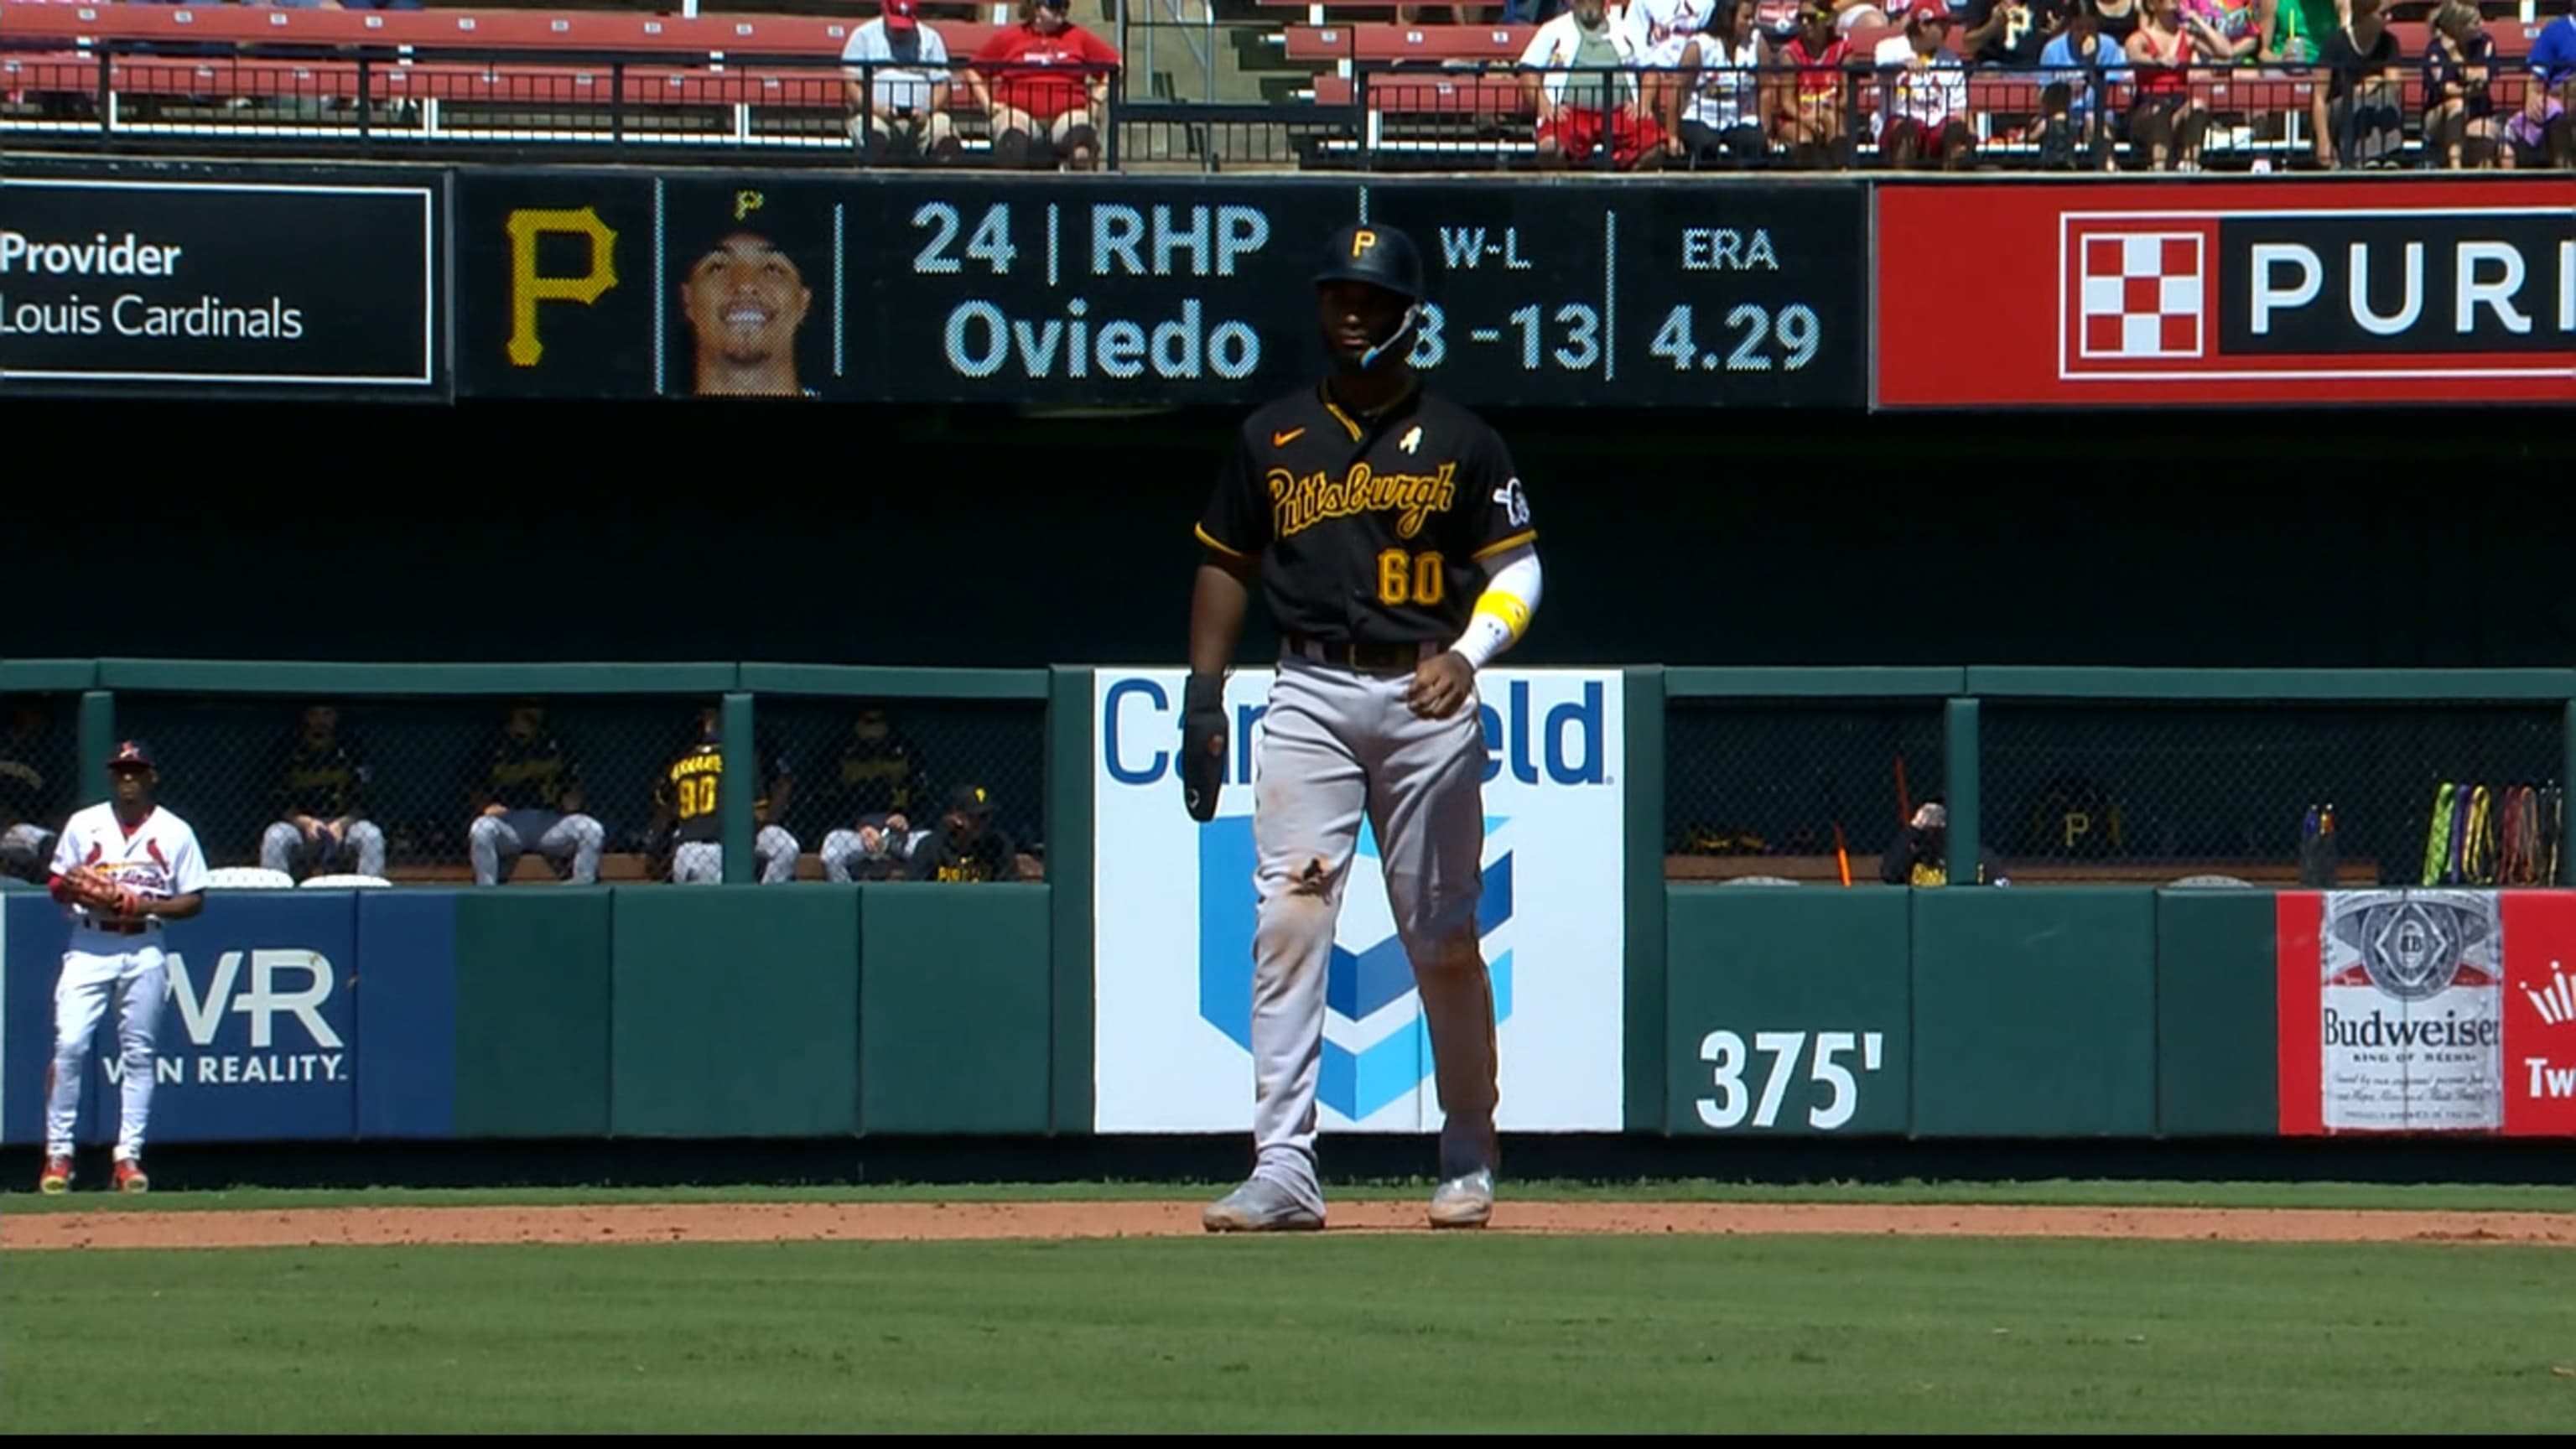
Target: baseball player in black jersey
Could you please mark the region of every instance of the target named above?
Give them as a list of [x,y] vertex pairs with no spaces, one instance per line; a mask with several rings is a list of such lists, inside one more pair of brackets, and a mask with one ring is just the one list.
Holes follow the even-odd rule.
[[330,704],[313,704],[303,710],[301,731],[283,746],[274,769],[276,814],[261,836],[260,857],[264,868],[290,875],[299,875],[299,866],[321,874],[353,869],[357,874],[382,879],[387,843],[381,827],[366,817],[371,771],[363,745],[339,730],[338,709]]
[[[721,785],[725,765],[718,709],[709,706],[699,711],[698,741],[667,766],[655,789],[651,833],[672,829],[671,880],[675,883],[720,883],[722,879]],[[758,791],[753,802],[755,875],[761,883],[786,883],[794,880],[802,845],[775,820],[787,809],[792,780],[784,758],[755,740],[753,788]]]
[[1315,1163],[1316,1097],[1330,957],[1340,903],[1364,818],[1376,835],[1393,917],[1412,966],[1429,1030],[1441,1111],[1440,1179],[1429,1209],[1433,1226],[1482,1226],[1490,1216],[1498,1164],[1493,996],[1475,925],[1481,880],[1484,750],[1475,671],[1523,636],[1540,595],[1530,507],[1506,445],[1473,413],[1423,389],[1405,358],[1426,297],[1421,253],[1401,231],[1360,223],[1333,235],[1316,280],[1330,379],[1265,405],[1246,419],[1196,533],[1204,549],[1192,603],[1181,765],[1186,807],[1199,822],[1213,818],[1228,741],[1222,682],[1257,578],[1283,641],[1253,785],[1258,899],[1254,948],[1255,1165],[1249,1180],[1202,1215],[1211,1232],[1322,1228],[1325,1214]]

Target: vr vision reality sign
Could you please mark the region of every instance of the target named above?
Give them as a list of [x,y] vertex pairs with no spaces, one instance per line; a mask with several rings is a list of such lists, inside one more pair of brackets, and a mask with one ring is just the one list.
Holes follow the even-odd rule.
[[180,384],[284,390],[434,391],[439,381],[434,194],[429,187],[39,178],[0,178],[0,381],[95,385]]

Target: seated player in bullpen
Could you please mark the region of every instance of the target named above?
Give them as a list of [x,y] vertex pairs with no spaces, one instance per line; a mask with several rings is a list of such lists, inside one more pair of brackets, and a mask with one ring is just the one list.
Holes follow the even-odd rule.
[[918,881],[990,882],[1018,880],[1017,851],[1010,837],[992,824],[993,807],[988,789],[970,783],[957,785],[938,828],[915,844],[909,863],[908,878]]

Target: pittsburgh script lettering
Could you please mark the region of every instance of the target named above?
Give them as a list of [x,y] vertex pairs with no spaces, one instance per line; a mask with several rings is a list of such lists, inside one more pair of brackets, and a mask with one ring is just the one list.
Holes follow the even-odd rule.
[[1286,469],[1272,469],[1265,477],[1274,505],[1275,536],[1286,538],[1324,521],[1379,511],[1397,512],[1396,535],[1403,538],[1415,537],[1430,514],[1449,511],[1454,501],[1456,463],[1443,463],[1435,475],[1376,474],[1364,463],[1353,464],[1346,478],[1336,483],[1321,471],[1299,478]]

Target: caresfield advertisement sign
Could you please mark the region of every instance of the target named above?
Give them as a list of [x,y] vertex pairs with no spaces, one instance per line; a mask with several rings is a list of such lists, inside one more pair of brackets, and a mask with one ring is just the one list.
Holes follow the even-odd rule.
[[2256,182],[1888,184],[1877,189],[1875,408],[2141,405],[2145,404],[2576,403],[2576,176],[2471,180],[2374,177],[2364,182],[2275,175]]

